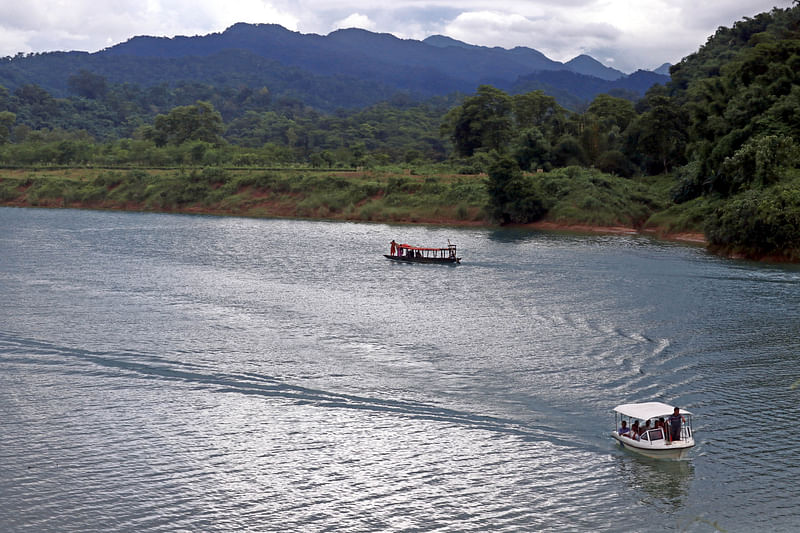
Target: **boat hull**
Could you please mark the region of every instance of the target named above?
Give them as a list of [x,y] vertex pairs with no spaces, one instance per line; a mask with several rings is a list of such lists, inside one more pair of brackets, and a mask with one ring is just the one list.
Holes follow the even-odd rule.
[[649,443],[635,440],[627,437],[623,437],[612,431],[612,437],[626,449],[645,456],[656,459],[666,459],[677,460],[685,458],[688,455],[689,451],[695,444],[693,439],[681,441],[676,441],[670,444],[662,443]]
[[461,258],[441,258],[417,257],[393,256],[395,255],[383,254],[388,259],[401,262],[416,263],[450,264],[459,264]]

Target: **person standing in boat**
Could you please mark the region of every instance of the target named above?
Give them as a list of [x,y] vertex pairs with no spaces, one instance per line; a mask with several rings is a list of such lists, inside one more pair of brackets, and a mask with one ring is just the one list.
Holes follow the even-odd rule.
[[395,254],[396,256],[397,248],[395,240],[392,240],[390,244],[391,245],[390,250],[390,255],[394,256]]
[[677,407],[675,407],[672,415],[669,416],[667,423],[669,428],[670,436],[670,441],[676,441],[680,440],[680,438],[682,423],[686,421],[680,413],[680,409]]

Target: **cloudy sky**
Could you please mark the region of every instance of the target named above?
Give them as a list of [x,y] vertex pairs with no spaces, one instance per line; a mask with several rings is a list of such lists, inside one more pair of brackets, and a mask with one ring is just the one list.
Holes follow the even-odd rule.
[[0,57],[23,53],[62,50],[96,51],[139,35],[199,35],[220,31],[237,22],[276,23],[298,32],[325,35],[338,28],[357,27],[377,32],[390,33],[400,38],[423,39],[429,35],[440,34],[473,44],[508,48],[526,46],[539,50],[552,59],[566,61],[584,52],[610,66],[628,72],[641,68],[653,69],[665,62],[675,63],[698,48],[720,26],[731,26],[736,20],[778,7],[790,7],[793,0],[347,0],[117,0],[104,2],[95,0],[3,0],[0,4]]

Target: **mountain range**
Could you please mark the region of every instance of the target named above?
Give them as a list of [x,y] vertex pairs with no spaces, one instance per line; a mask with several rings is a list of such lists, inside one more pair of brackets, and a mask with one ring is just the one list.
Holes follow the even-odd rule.
[[552,60],[537,50],[525,47],[509,49],[471,45],[438,34],[419,41],[358,29],[338,30],[324,36],[294,32],[278,25],[237,23],[222,32],[199,36],[158,37],[139,36],[95,53],[77,52],[52,52],[0,59],[0,84],[12,91],[23,85],[35,83],[58,97],[69,94],[69,78],[82,70],[102,76],[110,83],[130,83],[145,86],[164,84],[195,83],[235,87],[268,87],[272,95],[295,98],[322,110],[362,107],[402,93],[418,100],[457,92],[471,94],[481,84],[489,84],[512,93],[536,88],[554,96],[565,106],[573,108],[589,101],[597,94],[609,92],[634,99],[641,96],[652,84],[668,82],[669,76],[649,71],[638,71],[629,75],[604,65],[590,56],[581,55],[565,63]]

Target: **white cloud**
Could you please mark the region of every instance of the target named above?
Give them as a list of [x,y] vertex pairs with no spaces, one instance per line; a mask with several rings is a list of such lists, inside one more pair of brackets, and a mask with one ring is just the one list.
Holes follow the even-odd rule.
[[[272,23],[279,24],[293,31],[297,31],[300,20],[297,14],[292,13],[288,10],[277,8],[271,3],[258,0],[237,0],[233,2],[221,2],[214,0],[203,0],[200,4],[205,12],[210,23],[222,28],[230,26],[238,22],[265,23]],[[194,5],[198,2],[189,2]]]
[[347,17],[333,24],[332,29],[340,29],[359,28],[371,31],[375,29],[375,24],[368,16],[358,13],[353,13]]
[[475,11],[462,13],[446,26],[445,31],[454,38],[477,44],[488,46],[500,46],[507,47],[524,40],[528,40],[531,33],[538,31],[536,22],[519,14],[490,11]]
[[538,50],[554,60],[566,61],[590,49],[611,46],[619,37],[619,30],[610,24],[591,22],[587,23],[571,22],[555,16],[524,17],[519,14],[482,11],[461,14],[443,29],[445,34],[459,40],[485,46],[500,46],[506,48],[517,46],[526,46]]
[[789,0],[737,0],[733,2],[729,0],[706,0],[699,2],[692,0],[677,0],[674,4],[678,7],[680,14],[679,23],[691,28],[713,32],[718,26],[730,26],[736,21],[746,17],[752,17],[759,13],[771,10],[773,6],[788,7],[793,3]]
[[276,9],[271,3],[258,0],[238,0],[234,2],[223,2],[216,0],[122,0],[111,3],[98,3],[79,0],[68,2],[45,0],[30,0],[20,9],[10,2],[0,8],[0,28],[5,27],[4,36],[0,38],[0,56],[12,55],[19,51],[83,50],[95,51],[138,35],[172,36],[205,34],[220,31],[237,22],[276,23],[293,30],[297,29],[299,18],[289,12]]
[[20,43],[26,43],[32,37],[32,33],[23,29],[15,28],[10,28],[0,25],[0,57],[4,57],[10,55],[14,55],[18,52],[22,52],[27,53],[33,51],[32,47],[24,45],[20,46]]

